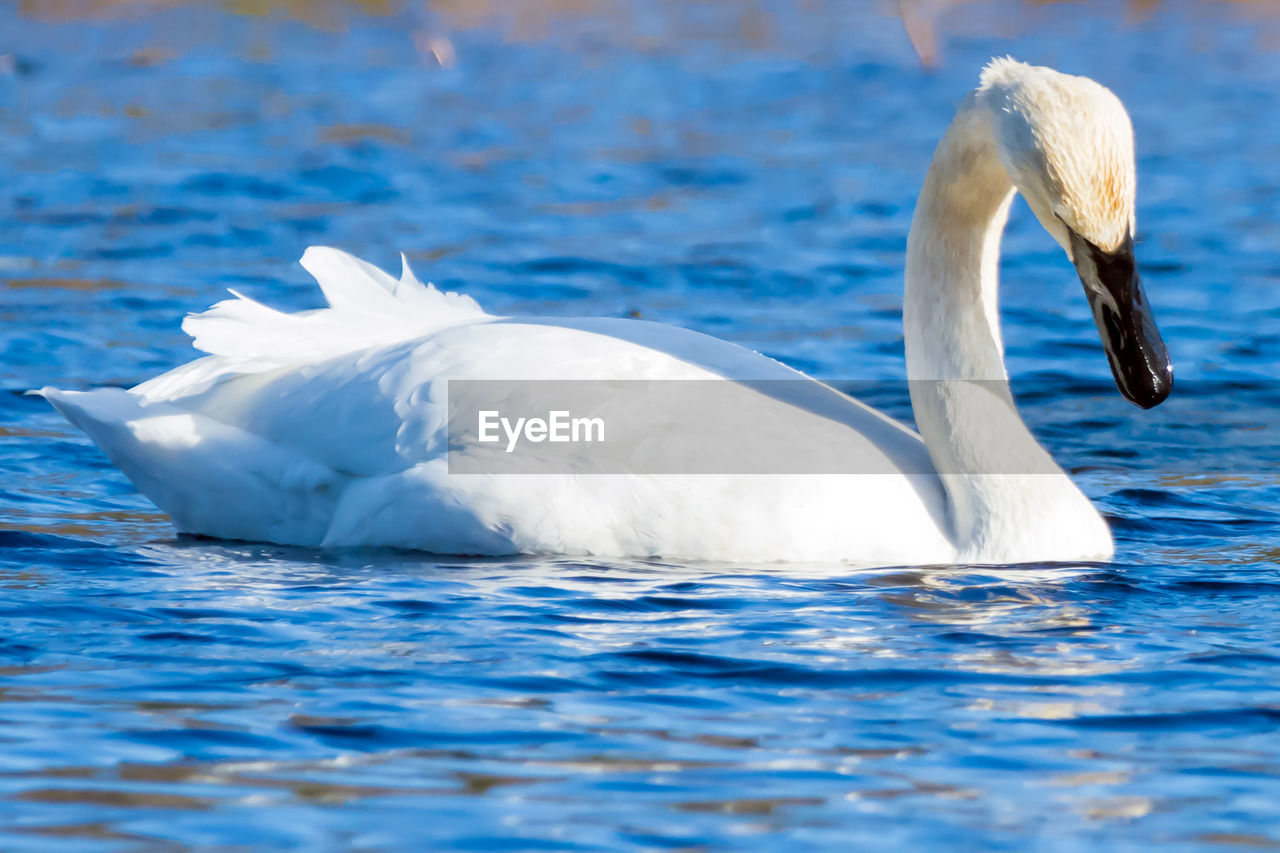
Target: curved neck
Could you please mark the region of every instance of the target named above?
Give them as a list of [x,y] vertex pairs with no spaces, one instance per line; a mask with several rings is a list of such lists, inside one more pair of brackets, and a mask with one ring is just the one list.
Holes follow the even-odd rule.
[[[998,274],[1000,242],[1015,188],[1001,163],[989,111],[976,97],[970,95],[940,143],[922,189],[909,236],[905,274],[904,327],[907,367],[913,410],[919,430],[947,491],[953,536],[961,554],[989,554],[986,543],[1010,541],[1055,523],[1045,511],[1059,500],[1085,500],[1038,443],[1018,415],[1008,385],[998,315]],[[1054,493],[1054,501],[1030,500],[1033,493]],[[1057,474],[1053,477],[1009,478],[1009,474]]]
[[937,148],[920,195],[909,235],[905,274],[904,319],[908,375],[910,380],[968,380],[1007,382],[998,317],[998,271],[1000,242],[1015,188],[1000,161],[989,114],[972,96],[964,104]]

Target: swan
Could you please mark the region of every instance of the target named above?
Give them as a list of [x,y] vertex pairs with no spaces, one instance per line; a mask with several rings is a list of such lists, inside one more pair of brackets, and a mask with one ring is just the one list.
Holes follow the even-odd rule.
[[[903,315],[906,364],[918,433],[770,358],[707,335],[632,318],[510,318],[487,314],[469,297],[421,284],[405,262],[400,279],[336,249],[311,247],[300,262],[317,280],[329,307],[301,313],[281,313],[238,293],[182,323],[205,356],[130,389],[40,390],[53,406],[89,436],[182,533],[316,547],[383,546],[462,555],[555,554],[756,562],[797,561],[897,565],[1107,560],[1115,550],[1107,523],[1022,423],[1009,390],[997,310],[999,245],[1013,195],[1018,191],[1079,272],[1117,387],[1143,409],[1159,404],[1172,390],[1172,369],[1136,270],[1133,252],[1135,176],[1132,125],[1118,97],[1093,80],[1002,58],[987,65],[938,145],[921,191],[908,238]],[[808,459],[839,459],[831,470],[696,470],[700,451],[681,451],[680,412],[618,394],[612,414],[638,419],[632,448],[689,462],[690,470],[590,469],[590,446],[579,444],[540,476],[505,469],[451,469],[451,449],[474,461],[451,430],[450,380],[502,380],[503,403],[536,405],[545,380],[662,383],[702,379],[740,390],[751,417],[742,434],[768,433],[783,449],[813,450]]]

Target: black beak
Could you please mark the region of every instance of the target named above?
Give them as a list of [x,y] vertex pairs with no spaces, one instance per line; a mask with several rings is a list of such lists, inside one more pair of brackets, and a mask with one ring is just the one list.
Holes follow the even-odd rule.
[[1170,394],[1173,382],[1172,365],[1148,304],[1136,266],[1131,234],[1116,251],[1108,254],[1070,230],[1073,261],[1083,285],[1117,386],[1127,399],[1146,410],[1156,406]]

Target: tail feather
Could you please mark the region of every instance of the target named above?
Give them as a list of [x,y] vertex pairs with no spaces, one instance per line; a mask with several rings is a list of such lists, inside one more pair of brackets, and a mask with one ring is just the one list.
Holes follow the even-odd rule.
[[85,392],[65,391],[47,386],[35,393],[45,397],[65,417],[89,436],[116,466],[182,530],[226,538],[298,543],[319,543],[323,539],[349,477],[308,456],[302,449],[274,442],[202,414],[163,403],[149,403],[139,395],[119,388],[101,388]]
[[341,312],[376,314],[394,311],[398,303],[395,294],[398,284],[395,279],[379,268],[340,250],[324,247],[309,247],[299,262],[317,281],[331,309]]
[[414,275],[402,255],[403,271],[399,281],[380,269],[338,249],[311,246],[304,254],[301,263],[316,279],[330,307],[295,313],[278,311],[232,290],[233,299],[223,300],[202,313],[187,316],[182,326],[199,350],[233,360],[247,373],[425,335],[443,328],[488,317],[469,296],[440,291],[431,284],[422,284]]

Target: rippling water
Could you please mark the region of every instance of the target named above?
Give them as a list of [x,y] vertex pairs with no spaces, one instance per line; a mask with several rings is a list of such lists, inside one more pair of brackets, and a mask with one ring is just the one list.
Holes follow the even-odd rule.
[[[962,5],[936,22],[939,71],[922,70],[898,19],[869,4],[526,4],[503,16],[482,5],[289,7],[308,21],[252,3],[148,12],[117,4],[0,5],[0,761],[0,846],[88,850],[264,844],[305,849],[832,848],[899,844],[1007,849],[1280,848],[1279,386],[1280,324],[1280,29],[1260,6]],[[1073,270],[1020,204],[1006,240],[1004,319],[1016,389],[1031,422],[1113,521],[1120,552],[1112,565],[916,570],[523,560],[473,561],[384,552],[332,553],[180,538],[89,443],[24,389],[134,383],[191,357],[178,320],[233,287],[286,308],[314,307],[318,294],[294,262],[308,243],[335,244],[390,266],[400,248],[435,282],[465,289],[493,311],[646,316],[732,338],[818,375],[848,377],[870,401],[908,419],[900,336],[900,266],[914,196],[936,139],[987,56],[1004,52],[1100,78],[1129,103],[1140,149],[1139,258],[1180,376],[1174,399],[1145,415],[1115,395]]]

